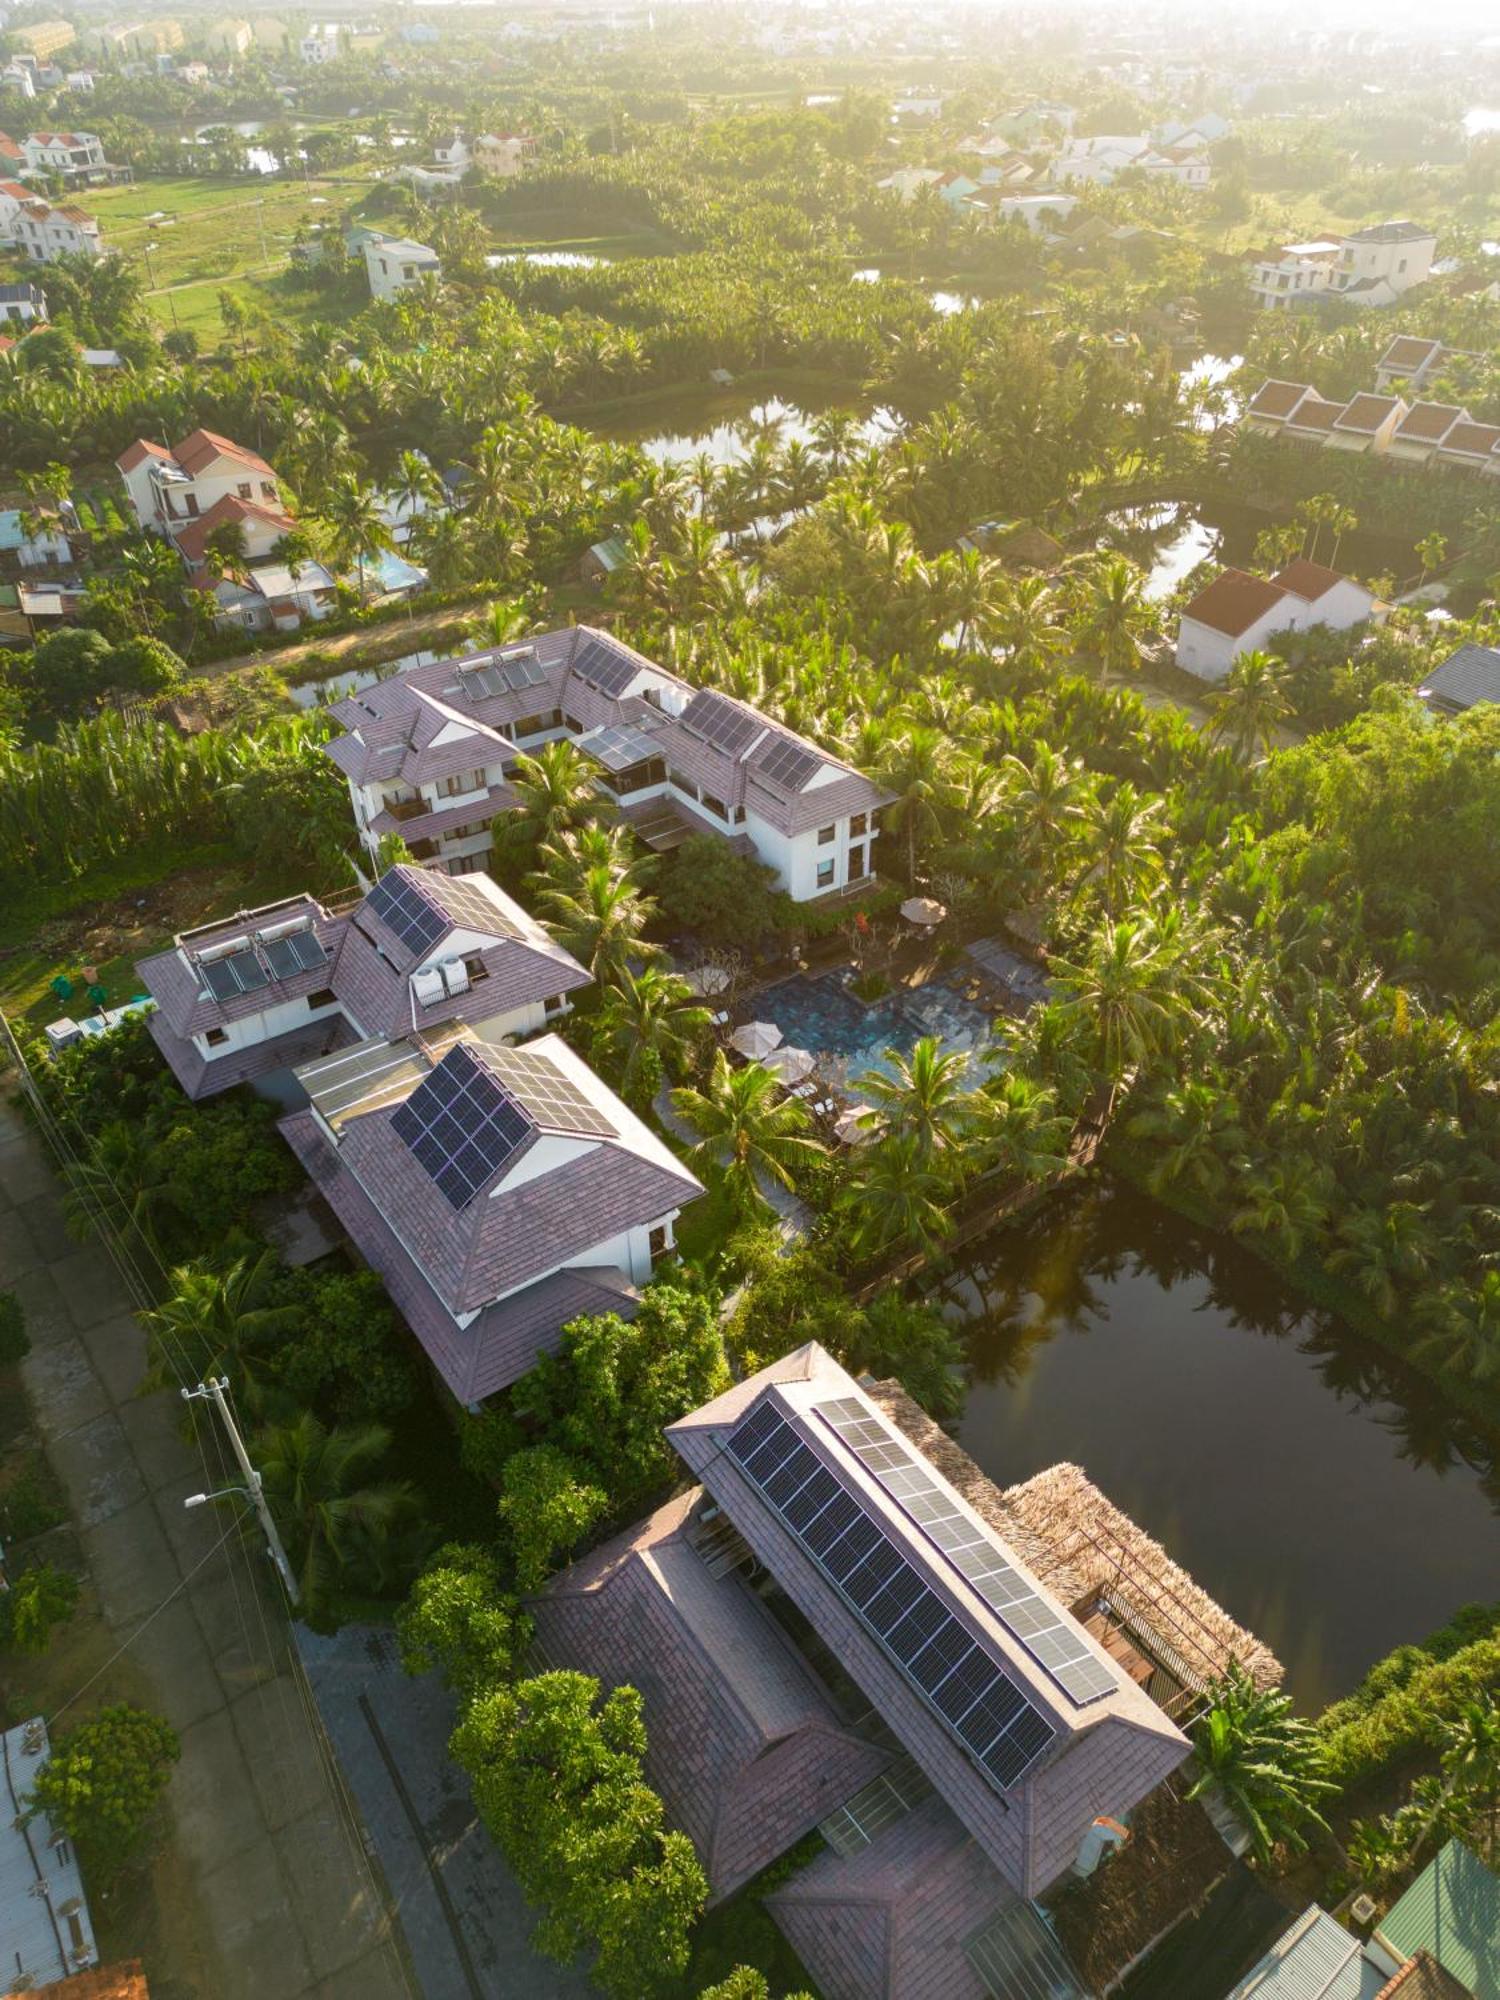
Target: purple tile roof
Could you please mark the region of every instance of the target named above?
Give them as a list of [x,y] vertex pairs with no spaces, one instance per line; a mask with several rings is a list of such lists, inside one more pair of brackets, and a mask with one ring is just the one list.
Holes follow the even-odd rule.
[[[331,963],[347,928],[347,918],[332,916],[310,896],[258,910],[238,913],[224,922],[186,933],[171,949],[137,962],[136,970],[146,990],[156,999],[160,1014],[178,1037],[186,1037],[262,1013],[269,1007],[300,998],[330,985]],[[260,930],[277,927],[301,918],[309,919],[328,955],[323,964],[247,993],[237,993],[224,1000],[215,998],[189,959],[239,938],[250,939]]]
[[[431,690],[403,676],[398,682],[378,683],[364,695],[347,697],[329,711],[350,732],[325,747],[332,760],[356,783],[399,781],[411,785],[435,782],[480,767],[513,762],[519,752],[508,737],[472,713],[464,713]],[[370,700],[384,687],[400,686],[400,697],[382,702]]]
[[[694,690],[607,633],[581,626],[557,630],[529,642],[544,678],[528,686],[486,695],[465,670],[502,660],[516,649],[475,654],[469,661],[430,663],[348,697],[330,711],[351,735],[326,746],[337,765],[361,785],[399,778],[408,783],[427,783],[439,773],[422,741],[436,707],[451,729],[453,717],[487,729],[508,746],[519,721],[558,709],[579,726],[578,734],[604,724],[630,722],[653,733],[667,762],[727,806],[744,806],[774,829],[791,836],[859,811],[876,812],[890,798],[850,765],[742,704],[731,701],[755,726],[736,754],[730,756],[676,720]],[[799,789],[777,784],[749,761],[765,748],[767,735],[780,735],[811,752],[815,762]],[[593,662],[615,670],[616,693],[607,693],[584,677]],[[502,761],[498,753],[479,756],[477,739],[467,737],[471,750],[453,764],[454,770]]]
[[632,1319],[639,1299],[622,1274],[610,1267],[565,1270],[538,1281],[460,1327],[386,1223],[372,1199],[342,1167],[337,1154],[311,1110],[281,1120],[280,1130],[367,1264],[382,1278],[392,1299],[454,1397],[465,1405],[475,1405],[521,1378],[544,1352],[555,1350],[565,1326],[577,1317],[613,1312]]
[[[1101,1812],[1120,1817],[1182,1763],[1189,1747],[1181,1733],[1143,1692],[1131,1683],[1034,1578],[1036,1593],[1110,1670],[1112,1691],[1084,1706],[1075,1705],[981,1599],[948,1566],[873,1478],[811,1413],[816,1402],[857,1397],[878,1417],[879,1409],[820,1347],[810,1343],[669,1428],[668,1439],[720,1504],[752,1550],[856,1681],[887,1725],[1008,1881],[1025,1897],[1037,1895],[1069,1864],[1088,1825]],[[816,1455],[831,1465],[955,1618],[1005,1663],[1007,1673],[1055,1733],[1052,1747],[1005,1796],[934,1715],[723,1447],[735,1423],[765,1396]],[[971,1507],[928,1461],[932,1478],[965,1514]],[[1026,1574],[1024,1561],[1009,1549],[1015,1568]]]
[[[605,1104],[609,1137],[563,1138],[547,1143],[557,1162],[539,1173],[529,1161],[506,1166],[499,1185],[455,1211],[392,1125],[396,1103],[346,1118],[338,1146],[341,1167],[377,1202],[383,1221],[404,1246],[452,1314],[469,1314],[634,1228],[656,1224],[702,1193],[700,1182],[605,1088],[558,1036],[545,1036],[527,1045],[529,1055],[547,1057],[589,1098]],[[528,1151],[539,1151],[540,1135],[532,1135]],[[483,1061],[485,1045],[469,1043]]]
[[740,1575],[712,1576],[690,1541],[686,1528],[699,1494],[695,1488],[562,1573],[532,1605],[539,1641],[548,1660],[594,1674],[608,1686],[635,1685],[645,1698],[649,1720],[647,1774],[665,1800],[671,1820],[689,1834],[703,1859],[716,1902],[750,1879],[889,1764],[891,1750],[843,1723],[827,1694]]
[[868,1846],[846,1858],[828,1849],[766,1898],[766,1906],[828,2000],[985,2000],[989,1991],[963,1949],[970,1936],[1017,1899],[952,1812],[934,1796],[885,1829]]

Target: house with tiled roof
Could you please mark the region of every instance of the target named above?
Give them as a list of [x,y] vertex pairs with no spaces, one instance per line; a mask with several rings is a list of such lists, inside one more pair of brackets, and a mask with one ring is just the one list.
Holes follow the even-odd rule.
[[1418,696],[1435,712],[1451,715],[1461,714],[1478,705],[1500,703],[1500,649],[1471,642],[1462,646],[1431,670],[1417,689]]
[[0,1731],[0,1761],[6,1810],[0,1820],[0,1963],[13,1991],[30,1993],[98,1965],[98,1950],[76,1852],[63,1827],[52,1825],[46,1812],[32,1809],[35,1781],[51,1755],[46,1723],[39,1717]]
[[39,131],[28,134],[21,144],[27,171],[58,176],[70,185],[107,176],[111,172],[102,140],[93,133],[68,131]]
[[491,1039],[535,1034],[568,1012],[568,995],[590,983],[590,975],[527,912],[483,873],[456,880],[402,863],[385,872],[370,893],[334,908],[306,894],[236,914],[178,935],[170,949],[137,962],[137,976],[155,1003],[149,1030],[182,1088],[195,1100],[355,1044],[438,1032],[459,1021],[482,1023]]
[[1456,425],[1470,423],[1468,412],[1462,406],[1419,400],[1409,408],[1391,434],[1387,448],[1393,458],[1421,464],[1432,463]]
[[451,1394],[470,1409],[522,1377],[576,1317],[605,1312],[631,1314],[658,1261],[672,1250],[676,1217],[703,1190],[698,1180],[557,1034],[512,1047],[495,1037],[493,1022],[459,1022],[442,1031],[362,1043],[297,1069],[308,1107],[282,1120],[280,1129],[365,1262],[377,1272]]
[[1388,305],[1430,276],[1437,246],[1437,231],[1408,220],[1392,220],[1368,226],[1343,238],[1336,287],[1340,300],[1363,307]]
[[372,854],[386,832],[400,831],[420,858],[438,861],[455,873],[481,865],[492,844],[489,821],[518,802],[510,781],[518,756],[554,740],[569,739],[593,762],[601,792],[653,850],[666,853],[695,833],[713,833],[773,869],[777,886],[799,901],[855,886],[873,875],[877,816],[890,797],[852,766],[730,696],[691,687],[608,633],[577,625],[520,644],[417,667],[344,698],[329,710],[344,732],[325,747],[347,780],[359,836]]
[[46,262],[67,255],[96,259],[105,254],[99,224],[89,213],[72,202],[55,206],[34,195],[7,213],[0,212],[0,226],[13,246],[35,261]]
[[1376,365],[1375,384],[1377,391],[1386,392],[1395,388],[1420,389],[1446,371],[1451,363],[1479,359],[1473,352],[1448,347],[1440,340],[1402,333],[1393,339]]
[[286,515],[278,479],[271,465],[259,454],[227,438],[200,428],[187,435],[173,449],[143,438],[132,443],[116,461],[140,527],[162,533],[176,541],[190,525],[208,513],[221,499],[231,497]]
[[1361,393],[1353,397],[1333,420],[1327,442],[1335,448],[1348,451],[1383,453],[1388,449],[1398,426],[1408,413],[1408,405],[1400,397]]
[[[780,1359],[667,1429],[692,1486],[552,1580],[531,1606],[543,1658],[643,1692],[649,1778],[695,1845],[718,1903],[817,1830],[822,1850],[766,1896],[766,1905],[828,2000],[977,2000],[988,1994],[1082,1995],[1036,1901],[1098,1860],[1101,1824],[1127,1839],[1131,1815],[1189,1756],[1181,1718],[1232,1652],[1274,1683],[1280,1667],[1184,1577],[1172,1609],[1144,1583],[1148,1559],[1111,1544],[1105,1590],[1072,1571],[1076,1517],[1022,1510],[1025,1488],[1002,1494],[896,1385],[857,1382],[816,1343]],[[1019,1962],[1041,1983],[997,1986],[994,1969]],[[1102,1518],[1124,1519],[1077,1473]]]
[[1178,666],[1208,681],[1224,680],[1239,655],[1264,648],[1275,635],[1322,626],[1339,632],[1364,623],[1383,612],[1379,600],[1366,587],[1320,564],[1299,558],[1266,579],[1236,568],[1225,568],[1189,602],[1181,614],[1175,658]]

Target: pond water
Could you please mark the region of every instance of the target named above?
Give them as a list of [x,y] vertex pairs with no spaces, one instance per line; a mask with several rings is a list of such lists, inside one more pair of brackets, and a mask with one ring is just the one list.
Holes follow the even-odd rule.
[[[1117,509],[1105,515],[1099,525],[1099,545],[1122,551],[1147,570],[1146,596],[1155,603],[1167,599],[1201,562],[1211,559],[1223,564],[1255,568],[1254,551],[1258,535],[1281,518],[1252,509],[1221,506],[1201,507],[1171,501]],[[1391,575],[1399,579],[1415,575],[1420,563],[1411,544],[1391,537],[1359,532],[1341,538],[1335,561],[1332,543],[1325,533],[1316,558],[1359,576]]]
[[[1243,355],[1226,356],[1207,352],[1182,370],[1179,378],[1185,387],[1220,387],[1243,363]],[[1217,424],[1237,419],[1241,411],[1241,399],[1226,390],[1224,394],[1224,409],[1220,415],[1201,410],[1194,420],[1196,430],[1212,432]]]
[[[783,445],[793,440],[810,441],[819,411],[780,397],[758,398],[752,393],[734,390],[694,393],[653,400],[648,414],[633,421],[625,417],[597,426],[605,436],[635,442],[658,463],[689,459],[704,453],[723,466],[745,458],[748,447],[736,428],[747,419],[779,422],[778,441]],[[886,442],[900,430],[900,419],[887,408],[862,411],[857,433],[864,442]]]
[[492,269],[519,262],[538,268],[579,269],[593,269],[614,261],[594,254],[563,250],[540,251],[516,251],[487,254],[484,261]]
[[1463,132],[1468,139],[1476,139],[1500,132],[1500,107],[1472,107],[1466,112],[1462,122]]
[[1293,1293],[1242,1247],[1109,1180],[1047,1203],[1024,1223],[990,1237],[939,1290],[939,1304],[967,1326],[975,1379],[959,1432],[963,1445],[998,1484],[1014,1484],[1059,1461],[1074,1461],[1220,1603],[1280,1655],[1297,1705],[1309,1713],[1349,1690],[1378,1657],[1441,1626],[1461,1604],[1500,1596],[1500,1482],[1493,1440],[1449,1411],[1425,1381]]

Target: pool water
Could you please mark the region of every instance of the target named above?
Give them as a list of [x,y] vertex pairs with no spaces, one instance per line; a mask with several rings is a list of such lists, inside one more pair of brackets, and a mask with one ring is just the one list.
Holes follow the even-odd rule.
[[866,1003],[848,988],[846,973],[832,973],[814,977],[796,975],[764,989],[753,1001],[754,1018],[772,1021],[782,1030],[787,1045],[805,1048],[819,1058],[820,1071],[830,1083],[855,1085],[866,1069],[891,1076],[890,1050],[905,1057],[920,1038],[935,1034],[946,1050],[971,1053],[987,1043],[991,1024],[988,1012],[946,981],[936,980]]

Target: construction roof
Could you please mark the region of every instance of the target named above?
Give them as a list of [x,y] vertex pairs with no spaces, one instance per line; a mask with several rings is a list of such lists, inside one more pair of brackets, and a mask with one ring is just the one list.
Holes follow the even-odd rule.
[[1286,592],[1277,584],[1238,569],[1225,569],[1184,608],[1183,617],[1237,639],[1283,600]]

